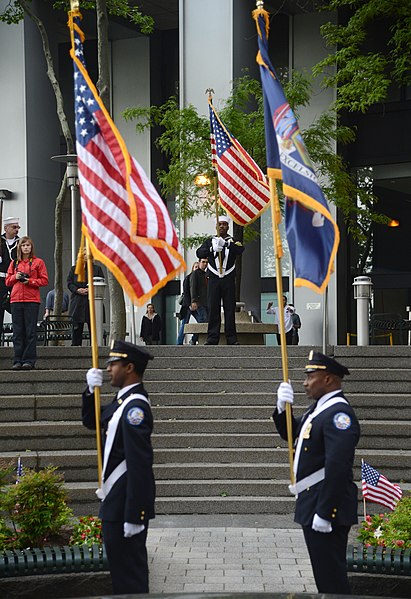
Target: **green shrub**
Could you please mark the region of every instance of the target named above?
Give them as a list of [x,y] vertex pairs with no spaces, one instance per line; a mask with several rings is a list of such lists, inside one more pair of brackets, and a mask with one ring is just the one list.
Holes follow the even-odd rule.
[[379,546],[391,548],[411,548],[411,496],[406,496],[399,501],[394,511],[387,513],[376,514],[372,516],[367,516],[361,525],[358,538],[366,547],[375,546]]
[[72,513],[67,504],[67,494],[64,488],[62,477],[55,472],[56,467],[48,467],[37,472],[33,470],[26,469],[24,475],[20,478],[18,483],[4,484],[0,490],[0,509],[3,519],[0,528],[0,549],[10,548],[43,547],[51,535],[58,534],[62,527],[68,523]]
[[70,545],[79,544],[86,544],[90,546],[94,544],[102,544],[102,524],[100,518],[89,515],[79,518],[78,524],[74,526],[70,541]]

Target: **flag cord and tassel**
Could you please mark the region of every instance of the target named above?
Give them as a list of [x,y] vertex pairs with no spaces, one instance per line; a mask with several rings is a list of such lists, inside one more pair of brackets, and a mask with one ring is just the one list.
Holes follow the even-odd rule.
[[[87,266],[88,280],[88,296],[90,316],[90,332],[92,352],[92,368],[99,368],[98,359],[98,348],[96,322],[95,307],[95,300],[93,276],[93,258],[87,237],[86,239]],[[95,386],[94,393],[94,399],[96,426],[97,463],[98,469],[98,478],[99,488],[101,488],[102,482],[102,450],[101,435],[100,412],[101,403],[100,398],[100,388]]]
[[[289,382],[288,371],[288,361],[284,319],[283,296],[282,273],[281,259],[283,254],[280,232],[278,227],[281,217],[278,196],[276,186],[276,179],[269,176],[269,181],[271,200],[271,210],[276,272],[276,284],[278,303],[278,311],[279,329],[281,341],[281,350],[283,377],[284,382]],[[290,474],[290,481],[292,485],[295,483],[293,464],[293,445],[291,405],[286,402],[286,420],[289,460]]]

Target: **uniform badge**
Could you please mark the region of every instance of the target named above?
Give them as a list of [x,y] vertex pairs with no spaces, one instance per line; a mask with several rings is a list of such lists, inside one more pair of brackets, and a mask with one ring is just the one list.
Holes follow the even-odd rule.
[[139,426],[144,420],[144,412],[142,409],[137,407],[132,407],[127,413],[126,418],[129,423],[134,426]]
[[305,429],[303,435],[303,439],[308,439],[310,438],[310,434],[312,427],[312,423],[309,423]]
[[345,413],[341,412],[340,412],[336,414],[335,413],[333,420],[334,425],[337,429],[341,430],[345,430],[351,427],[351,419],[349,415]]

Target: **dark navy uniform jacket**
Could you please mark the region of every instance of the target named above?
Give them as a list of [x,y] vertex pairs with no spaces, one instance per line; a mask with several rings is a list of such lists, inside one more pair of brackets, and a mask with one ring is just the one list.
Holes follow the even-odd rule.
[[220,270],[219,254],[221,254],[221,258],[223,262],[227,258],[225,265],[225,272],[222,277],[235,276],[235,261],[237,256],[243,253],[245,247],[239,242],[234,240],[229,234],[225,239],[226,245],[221,252],[214,252],[212,246],[212,237],[205,240],[201,246],[197,249],[196,254],[199,259],[206,258],[208,259],[208,265],[207,274],[209,278],[219,278],[219,268]]
[[[325,467],[325,476],[324,480],[298,494],[295,513],[295,521],[304,526],[310,526],[315,514],[337,526],[340,525],[349,526],[357,522],[358,490],[353,480],[353,465],[355,448],[360,436],[360,429],[358,421],[352,408],[349,404],[340,403],[332,406],[322,412],[312,420],[312,425],[308,439],[304,439],[302,444],[297,473],[297,481],[301,480],[320,469]],[[273,416],[274,421],[281,437],[287,440],[286,421],[286,411],[280,414],[275,410]],[[301,427],[307,417],[314,409],[317,404],[313,404],[309,410],[300,418],[293,417],[293,438],[297,439]],[[333,397],[344,397],[341,392],[337,392]]]
[[[151,443],[151,435],[153,428],[153,419],[150,405],[142,399],[133,399],[127,404],[121,416],[114,439],[104,478],[106,480],[113,470],[126,458],[127,470],[116,482],[102,503],[100,510],[100,517],[107,521],[118,521],[136,524],[142,524],[146,521],[155,517],[154,505],[155,499],[155,484],[153,472],[153,451]],[[115,399],[109,404],[101,408],[101,424],[105,436],[110,419],[126,398],[135,393],[148,397],[142,384],[138,384],[121,396],[120,400]],[[95,431],[94,395],[89,394],[87,389],[83,394],[82,418],[84,426]]]

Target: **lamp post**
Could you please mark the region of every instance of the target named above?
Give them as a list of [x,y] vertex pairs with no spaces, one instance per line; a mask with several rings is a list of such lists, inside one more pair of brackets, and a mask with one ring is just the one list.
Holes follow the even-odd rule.
[[79,182],[78,177],[77,154],[68,154],[66,155],[59,155],[51,157],[51,159],[57,162],[64,163],[67,165],[67,185],[70,190],[71,202],[71,254],[72,264],[76,264],[78,246],[77,233],[77,208],[79,204]]
[[369,346],[369,320],[368,316],[369,310],[369,302],[371,298],[371,293],[373,284],[370,277],[364,276],[355,277],[353,284],[354,290],[354,298],[357,302],[357,346]]

